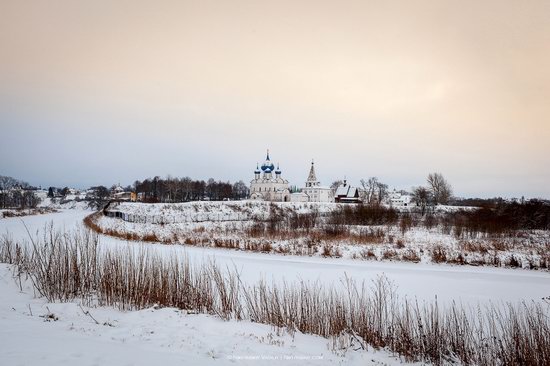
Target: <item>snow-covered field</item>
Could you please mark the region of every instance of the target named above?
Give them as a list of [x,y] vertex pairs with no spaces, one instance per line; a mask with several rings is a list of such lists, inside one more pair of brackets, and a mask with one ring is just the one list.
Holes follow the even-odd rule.
[[41,365],[45,366],[70,365],[202,365],[210,364],[223,365],[255,365],[259,364],[276,365],[341,365],[398,364],[399,359],[383,351],[354,351],[350,349],[331,352],[332,342],[320,337],[298,333],[290,334],[268,326],[244,321],[224,321],[213,316],[188,313],[174,308],[150,309],[128,312],[123,312],[107,307],[87,308],[75,303],[48,303],[43,299],[36,298],[30,281],[23,281],[20,290],[19,283],[14,276],[12,267],[0,263],[0,365]]
[[[291,211],[299,214],[308,213],[315,211],[322,215],[345,206],[339,203],[305,202],[272,202],[246,200],[242,201],[202,201],[179,203],[158,203],[154,204],[134,202],[123,202],[112,205],[109,210],[121,212],[127,215],[127,221],[145,223],[176,223],[218,221],[242,221],[257,218],[262,219],[268,217],[271,206],[275,206],[285,211]],[[447,212],[472,209],[472,207],[442,206],[437,206],[434,212]],[[405,207],[399,210],[407,210]]]
[[136,202],[113,203],[108,210],[124,213],[125,221],[144,223],[179,223],[231,221],[245,221],[255,219],[266,219],[269,215],[271,206],[275,206],[283,210],[299,213],[309,213],[315,210],[321,214],[328,213],[342,206],[337,203],[312,203],[290,202],[271,202],[247,200],[249,201],[202,201],[179,203],[164,203],[148,204]]
[[[150,309],[133,312],[122,312],[108,308],[85,309],[101,324],[96,323],[75,304],[46,304],[44,299],[36,299],[28,283],[23,283],[23,291],[19,292],[19,284],[13,280],[9,267],[2,265],[0,269],[0,359],[2,364],[44,365],[71,364],[149,364],[155,362],[165,364],[257,364],[262,357],[269,364],[293,363],[308,364],[392,364],[400,361],[384,352],[348,351],[344,354],[330,351],[330,340],[308,335],[281,334],[268,326],[241,321],[224,322],[211,316],[189,314],[173,309]],[[374,262],[358,260],[255,253],[214,248],[134,242],[129,243],[112,237],[101,236],[101,247],[113,249],[148,250],[168,257],[186,255],[192,263],[215,260],[218,265],[238,268],[243,282],[254,283],[260,279],[277,282],[316,281],[326,286],[343,286],[341,281],[345,276],[368,283],[383,274],[396,284],[398,295],[425,301],[438,300],[441,305],[455,301],[470,306],[492,302],[540,301],[550,295],[550,272],[518,270],[500,268],[440,265],[429,263]],[[62,210],[57,213],[19,218],[8,218],[0,221],[0,233],[24,240],[28,239],[27,228],[33,235],[39,234],[50,224],[61,230],[71,230],[82,225],[82,219],[92,212],[85,210]],[[56,315],[58,321],[47,321],[41,316],[50,312]]]
[[[234,248],[239,250],[268,251],[283,254],[292,254],[314,256],[327,256],[369,260],[391,260],[428,263],[434,261],[434,253],[445,253],[436,262],[476,265],[506,266],[547,269],[550,265],[550,231],[534,230],[517,232],[514,236],[490,237],[457,236],[450,227],[446,232],[440,224],[428,229],[422,225],[412,226],[403,231],[400,225],[364,226],[350,226],[348,234],[335,238],[314,236],[309,233],[283,231],[274,235],[246,235],[255,223],[270,216],[270,203],[251,201],[231,202],[196,202],[176,204],[159,204],[123,203],[110,209],[123,215],[119,218],[100,216],[96,222],[103,231],[119,237],[145,239],[167,243]],[[309,213],[315,211],[323,215],[341,206],[333,203],[275,203],[278,208],[291,213]],[[449,212],[449,207],[443,206],[440,210]]]
[[[299,280],[316,281],[337,286],[346,275],[358,281],[365,281],[369,283],[382,273],[397,285],[399,295],[422,300],[432,300],[437,296],[439,301],[445,302],[455,300],[473,304],[480,302],[495,301],[539,300],[543,297],[550,295],[550,273],[543,271],[534,271],[488,267],[452,266],[441,264],[364,261],[342,258],[329,258],[255,253],[215,248],[172,245],[153,243],[129,242],[107,236],[101,236],[101,246],[109,248],[128,248],[138,250],[143,248],[167,256],[186,255],[193,263],[214,260],[221,266],[231,266],[241,271],[243,281],[255,282],[260,279],[278,282]],[[61,230],[69,230],[82,226],[82,219],[92,212],[85,210],[64,210],[54,214],[0,220],[0,233],[9,233],[13,238],[26,240],[28,236],[23,222],[31,233],[39,233],[51,224]]]

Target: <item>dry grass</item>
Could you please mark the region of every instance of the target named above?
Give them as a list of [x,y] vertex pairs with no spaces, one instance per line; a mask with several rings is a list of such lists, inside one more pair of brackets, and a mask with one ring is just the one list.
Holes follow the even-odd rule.
[[57,210],[52,208],[46,207],[41,207],[39,208],[27,208],[23,209],[19,208],[15,209],[9,209],[9,208],[5,211],[0,212],[0,218],[23,217],[23,216],[38,215],[58,212]]
[[[174,228],[167,234],[157,234],[152,230],[146,235],[109,229],[104,229],[97,224],[100,214],[93,214],[85,219],[85,224],[94,231],[126,240],[158,242],[168,244],[178,243],[196,246],[207,246],[228,249],[253,251],[257,252],[330,257],[341,257],[349,252],[352,258],[398,260],[416,262],[425,249],[433,262],[463,265],[476,265],[507,266],[512,268],[547,269],[550,264],[549,244],[546,233],[521,230],[508,237],[498,236],[485,236],[469,238],[469,235],[457,235],[449,242],[443,239],[434,247],[420,248],[420,254],[413,255],[408,249],[415,247],[415,239],[402,235],[422,222],[413,214],[403,214],[395,227],[387,225],[369,226],[347,225],[336,222],[329,223],[333,217],[325,217],[315,212],[307,214],[299,214],[289,209],[281,209],[271,204],[271,213],[268,219],[264,218],[260,221],[252,221],[239,225],[235,223],[206,229],[203,225],[186,230]],[[379,259],[375,255],[369,256],[349,248],[354,245],[365,246],[379,245],[381,249]],[[449,225],[449,236],[454,229],[451,221],[434,217],[424,226],[440,225],[432,231],[445,231],[445,225]],[[512,253],[517,256],[513,259],[506,260]]]
[[399,258],[398,254],[395,250],[389,249],[384,249],[383,253],[382,254],[382,259],[386,260],[390,260],[397,259]]
[[343,290],[305,282],[280,285],[269,285],[263,281],[250,285],[244,285],[235,269],[222,270],[214,262],[192,267],[187,259],[178,257],[165,258],[144,250],[98,250],[98,235],[86,230],[64,235],[49,229],[41,239],[33,239],[29,248],[4,237],[0,242],[0,261],[16,265],[20,273],[28,272],[37,291],[51,301],[69,301],[78,298],[90,303],[113,306],[123,309],[141,309],[156,305],[190,310],[217,315],[224,319],[244,319],[331,338],[349,335],[376,348],[382,347],[397,353],[408,361],[422,361],[440,364],[455,362],[482,365],[539,365],[550,364],[550,325],[548,304],[531,302],[514,305],[493,306],[467,310],[455,304],[441,310],[436,302],[421,304],[399,299],[391,283],[383,276],[370,286],[355,283],[352,279],[345,278]]
[[430,254],[433,262],[438,263],[443,263],[447,261],[447,255],[446,251],[444,247],[440,245],[436,245],[430,250]]
[[396,243],[396,248],[401,249],[405,248],[405,245],[404,240],[400,239],[398,239]]
[[421,261],[421,259],[415,250],[409,249],[402,253],[401,256],[401,260],[404,261],[412,262],[417,263]]

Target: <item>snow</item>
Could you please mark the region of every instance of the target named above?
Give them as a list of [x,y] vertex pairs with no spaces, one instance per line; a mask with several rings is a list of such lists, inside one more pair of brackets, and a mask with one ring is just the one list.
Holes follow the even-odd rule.
[[[47,303],[45,299],[36,297],[28,280],[21,283],[22,291],[13,273],[13,267],[0,263],[0,363],[8,365],[147,365],[151,364],[174,365],[188,364],[197,365],[215,364],[222,365],[293,364],[308,365],[399,364],[400,360],[385,351],[332,350],[332,341],[319,337],[297,333],[293,335],[281,330],[247,321],[224,321],[213,316],[193,314],[170,308],[124,312],[108,307],[81,308],[77,302],[63,303]],[[550,295],[550,272],[498,268],[364,261],[345,259],[275,255],[209,248],[134,242],[130,243],[110,237],[101,236],[101,249],[147,250],[167,257],[185,255],[194,263],[215,260],[218,265],[238,268],[243,282],[253,283],[260,279],[277,282],[316,281],[326,286],[341,286],[340,280],[347,276],[357,281],[371,281],[383,274],[396,284],[398,295],[430,302],[435,298],[443,305],[455,301],[471,307],[488,302],[501,302],[538,301]],[[0,234],[5,233],[15,239],[27,240],[28,236],[26,226],[33,235],[39,234],[49,225],[61,230],[72,230],[81,226],[82,219],[91,211],[75,209],[49,214],[0,220]],[[53,313],[57,320],[48,320],[42,316]],[[99,324],[83,312],[88,311]]]
[[[470,238],[466,237],[457,238],[451,229],[445,233],[441,225],[429,229],[422,226],[411,227],[403,233],[398,225],[388,226],[350,226],[351,237],[337,240],[321,240],[311,247],[310,237],[266,238],[254,238],[243,236],[243,231],[250,229],[253,223],[252,217],[265,218],[269,216],[270,203],[262,202],[197,202],[181,204],[157,204],[123,203],[111,209],[123,214],[124,218],[99,217],[97,224],[107,232],[115,232],[134,235],[139,238],[154,235],[160,242],[175,243],[183,243],[206,246],[215,246],[214,239],[238,241],[240,249],[245,249],[248,244],[257,245],[268,241],[274,252],[290,254],[323,256],[325,252],[324,247],[332,247],[330,256],[358,259],[364,259],[368,253],[373,253],[379,261],[383,259],[385,254],[395,253],[395,259],[406,260],[414,255],[425,263],[432,262],[432,253],[436,247],[444,248],[448,262],[463,260],[474,265],[495,265],[505,266],[511,261],[512,257],[520,263],[519,267],[545,267],[543,254],[547,252],[550,241],[550,231],[523,231],[514,236],[508,236],[496,239],[489,237]],[[325,214],[341,205],[333,203],[304,203],[292,202],[275,204],[282,209],[305,213],[315,210]],[[441,210],[447,210],[451,206],[441,206]],[[372,239],[365,238],[370,233]]]
[[250,220],[254,218],[264,218],[268,217],[271,205],[275,205],[283,209],[292,210],[298,213],[308,213],[315,209],[321,213],[329,212],[342,205],[334,203],[300,202],[270,202],[249,200],[247,201],[204,201],[180,203],[166,203],[148,204],[133,202],[123,202],[109,207],[107,210],[121,212],[131,216],[131,221],[142,222],[156,222],[175,223],[209,221],[243,221]]
[[220,365],[249,365],[256,364],[277,365],[283,362],[290,365],[311,365],[328,364],[332,365],[399,364],[399,359],[383,351],[330,350],[330,340],[315,336],[298,333],[292,335],[282,330],[246,321],[224,321],[213,316],[192,314],[174,308],[150,309],[128,312],[123,312],[107,307],[87,308],[75,302],[65,303],[48,303],[43,299],[34,297],[30,280],[22,281],[22,292],[13,273],[13,267],[4,264],[0,264],[0,353],[0,363],[4,365],[82,365],[180,365],[184,364],[197,365],[215,364]]
[[[285,281],[318,281],[327,285],[340,286],[341,280],[347,275],[359,282],[364,281],[368,284],[382,274],[386,275],[397,287],[398,295],[425,301],[432,301],[436,296],[441,305],[455,301],[474,306],[481,303],[496,302],[538,301],[542,298],[550,295],[550,273],[544,271],[524,270],[488,267],[452,266],[444,264],[364,261],[341,258],[328,258],[255,253],[216,248],[134,242],[129,243],[112,237],[101,236],[101,246],[105,248],[117,248],[134,250],[147,249],[168,257],[186,254],[193,263],[214,260],[221,266],[235,267],[240,271],[243,282],[254,283],[261,279],[278,283]],[[0,233],[8,232],[15,238],[28,238],[22,220],[32,233],[40,232],[52,219],[55,227],[65,230],[73,229],[81,225],[82,220],[91,211],[73,210],[63,210],[59,213],[0,220]]]
[[76,195],[67,195],[64,199],[58,198],[53,199],[48,197],[43,198],[37,207],[44,207],[56,209],[79,209],[83,210],[88,208],[88,202],[81,197]]

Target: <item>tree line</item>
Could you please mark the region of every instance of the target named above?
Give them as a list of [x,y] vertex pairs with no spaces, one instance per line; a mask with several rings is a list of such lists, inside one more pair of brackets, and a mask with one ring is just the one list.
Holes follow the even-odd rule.
[[208,200],[214,201],[227,200],[231,199],[238,200],[247,198],[249,193],[249,187],[241,180],[234,183],[219,181],[211,178],[206,181],[202,180],[195,180],[188,177],[178,178],[171,177],[161,178],[157,176],[156,177],[134,182],[133,190],[143,202],[182,202]]
[[474,233],[499,234],[516,230],[550,230],[550,201],[532,199],[525,201],[499,202],[495,206],[491,207],[486,206],[473,211],[460,211],[453,213],[447,214],[445,219],[456,228],[459,232]]
[[35,187],[32,187],[26,182],[7,176],[0,176],[0,208],[5,209],[11,208],[16,209],[21,209],[34,208],[39,204],[40,200],[34,192]]

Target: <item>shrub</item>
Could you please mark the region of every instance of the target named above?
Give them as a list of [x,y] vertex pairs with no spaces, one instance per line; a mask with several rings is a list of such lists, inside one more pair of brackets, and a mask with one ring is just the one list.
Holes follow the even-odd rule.
[[420,262],[421,259],[415,251],[411,249],[406,250],[401,256],[401,258],[403,261],[407,261],[416,263]]
[[382,254],[382,258],[384,259],[391,260],[397,258],[398,258],[397,252],[393,250],[389,249],[385,249]]
[[508,259],[506,263],[508,266],[516,268],[521,266],[521,263],[513,256],[515,255],[511,255],[509,259]]
[[365,249],[360,252],[361,257],[364,259],[373,260],[377,260],[377,258],[374,252],[370,249]]
[[390,208],[380,205],[370,205],[358,204],[356,205],[344,205],[338,209],[331,212],[329,218],[329,222],[342,225],[392,225],[396,223],[398,219],[398,213],[394,208]]
[[447,255],[445,250],[442,246],[438,245],[431,249],[430,254],[433,262],[438,263],[443,263],[447,261]]

